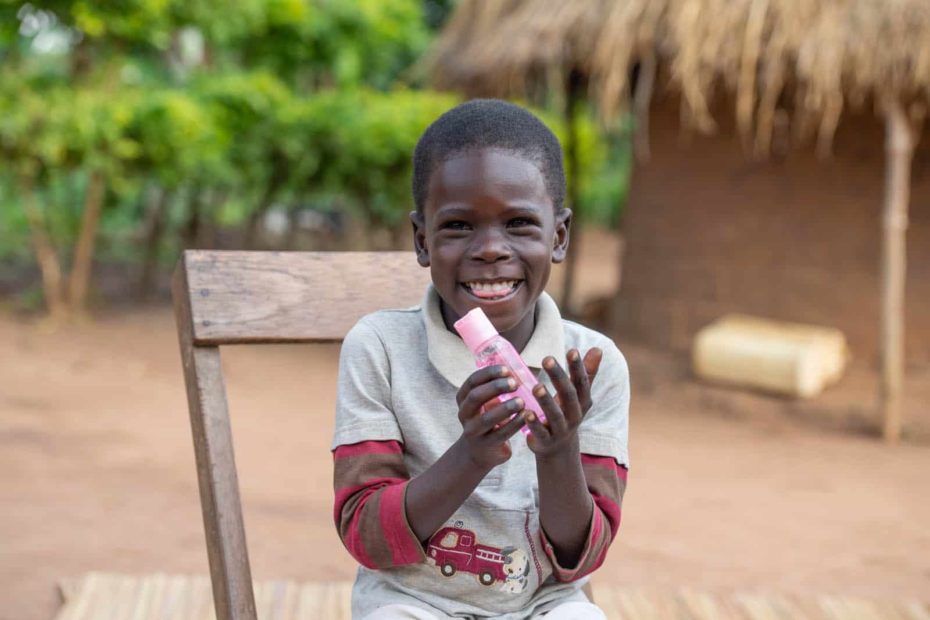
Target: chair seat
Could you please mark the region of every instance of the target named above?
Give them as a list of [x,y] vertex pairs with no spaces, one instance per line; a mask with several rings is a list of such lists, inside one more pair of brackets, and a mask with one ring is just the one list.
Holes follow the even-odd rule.
[[[922,619],[930,617],[930,607],[925,603],[914,601],[880,601],[838,596],[795,597],[742,593],[719,594],[695,590],[650,590],[627,587],[617,587],[596,583],[594,587],[596,601],[610,619],[637,620],[757,620],[793,620],[804,617],[809,620],[900,619]],[[136,576],[113,573],[89,573],[77,579],[64,581],[60,585],[64,603],[54,620],[90,620],[100,618],[158,618],[162,620],[213,620],[214,614],[209,577],[159,574]],[[351,581],[327,582],[259,581],[254,584],[257,617],[261,620],[350,620]]]

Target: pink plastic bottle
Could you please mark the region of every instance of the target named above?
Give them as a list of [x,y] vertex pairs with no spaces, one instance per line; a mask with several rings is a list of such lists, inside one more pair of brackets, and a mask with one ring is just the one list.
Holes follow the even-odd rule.
[[[510,342],[500,335],[480,307],[471,310],[453,325],[465,343],[474,354],[478,369],[493,365],[503,365],[509,368],[518,385],[515,391],[496,397],[500,403],[519,396],[523,400],[525,409],[534,412],[540,421],[545,421],[546,417],[532,392],[538,381]],[[520,429],[526,434],[532,432],[525,426]]]

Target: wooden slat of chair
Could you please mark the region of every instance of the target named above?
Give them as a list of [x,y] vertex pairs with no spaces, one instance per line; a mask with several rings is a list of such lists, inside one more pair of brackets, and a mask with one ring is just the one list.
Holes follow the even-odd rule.
[[[410,306],[420,302],[429,277],[427,269],[420,268],[411,252],[279,252],[185,251],[175,277],[175,293],[182,292],[189,300],[189,319],[193,344],[197,346],[262,343],[339,341],[360,317],[379,308]],[[182,283],[177,280],[183,276],[187,279]]]
[[226,395],[219,349],[223,344],[318,343],[340,341],[359,318],[381,308],[412,306],[421,301],[430,273],[419,266],[411,252],[283,252],[184,251],[174,274],[172,289],[188,402],[217,620],[256,620],[256,613]]
[[340,341],[359,318],[380,308],[412,306],[420,301],[429,278],[428,270],[420,268],[411,252],[334,253],[185,251],[174,273],[173,295],[189,408],[217,620],[255,620],[256,610],[243,521],[226,394],[220,360],[220,345],[294,342],[301,343]]

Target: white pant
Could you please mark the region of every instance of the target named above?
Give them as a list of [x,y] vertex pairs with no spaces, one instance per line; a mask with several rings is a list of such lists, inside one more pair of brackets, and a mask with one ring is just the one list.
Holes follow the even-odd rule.
[[[566,602],[546,612],[532,616],[532,620],[540,619],[549,620],[607,620],[603,611],[593,603],[585,602]],[[392,604],[380,608],[376,611],[366,616],[363,620],[438,620],[436,616],[421,608],[409,605],[399,604]]]

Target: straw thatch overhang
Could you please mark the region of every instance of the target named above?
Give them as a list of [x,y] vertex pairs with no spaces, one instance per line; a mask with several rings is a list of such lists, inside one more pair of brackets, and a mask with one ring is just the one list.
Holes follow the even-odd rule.
[[[776,110],[790,111],[799,138],[815,137],[825,152],[845,108],[877,103],[880,112],[887,100],[901,101],[911,115],[920,116],[930,96],[930,3],[925,0],[582,0],[462,0],[437,44],[429,63],[435,85],[484,96],[528,96],[543,88],[556,89],[573,69],[585,76],[589,95],[605,118],[610,118],[636,100],[649,102],[656,72],[666,78],[663,85],[681,93],[683,124],[708,132],[715,128],[711,102],[721,89],[732,95],[738,127],[760,154],[768,151]],[[633,89],[632,75],[642,76]]]
[[904,331],[905,231],[907,227],[911,161],[930,99],[930,0],[461,0],[427,62],[435,86],[454,89],[472,96],[536,97],[543,92],[560,94],[571,105],[573,92],[581,88],[606,121],[629,109],[637,119],[636,153],[641,160],[648,157],[648,115],[653,93],[658,87],[680,94],[682,127],[713,133],[719,119],[721,101],[729,101],[747,155],[764,156],[770,152],[775,127],[787,124],[795,145],[814,141],[822,155],[828,154],[841,117],[848,108],[869,108],[884,120],[886,175],[882,209],[881,318],[882,391],[880,400],[885,420],[884,435],[893,442],[901,432],[900,407],[904,368]]

